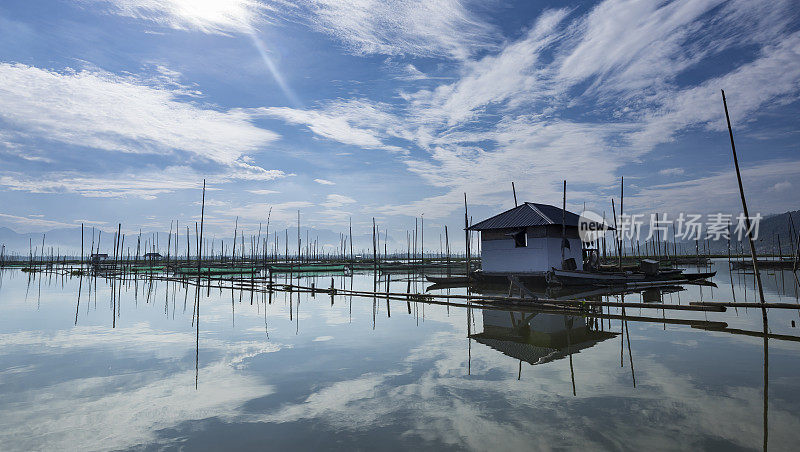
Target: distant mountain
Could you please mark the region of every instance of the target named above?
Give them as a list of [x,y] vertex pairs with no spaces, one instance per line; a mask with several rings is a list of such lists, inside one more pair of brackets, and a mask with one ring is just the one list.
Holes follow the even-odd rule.
[[[54,254],[78,256],[81,250],[81,228],[65,228],[36,233],[18,233],[8,228],[0,227],[0,245],[5,245],[7,255],[15,253],[26,257],[31,249],[40,256],[43,237],[45,250],[49,253],[52,246]],[[331,253],[331,247],[338,247],[340,242],[340,234],[328,229],[301,228],[302,247],[306,247],[306,237],[311,241],[318,240],[319,246],[328,245],[326,251]],[[155,233],[142,231],[141,246],[143,250],[146,242],[158,241],[159,251],[166,255],[167,242],[171,242],[170,248],[174,250],[174,235],[170,241],[168,232]],[[100,251],[111,254],[113,250],[113,233],[95,230],[95,242],[100,236]],[[372,247],[372,238],[370,234],[356,235],[353,249],[356,255]],[[297,228],[288,228],[288,247],[290,256],[297,253]],[[224,239],[227,253],[230,253],[233,229],[230,236],[216,236],[214,242],[214,254],[219,253],[220,239]],[[138,234],[125,234],[124,249],[135,253]],[[92,242],[92,228],[84,228],[84,253],[89,255]],[[286,249],[286,234],[283,228],[278,231],[279,240],[279,253],[283,254]],[[186,235],[180,234],[178,248],[181,255],[186,253]],[[250,250],[250,235],[256,232],[247,230],[245,234],[245,249]],[[270,250],[274,248],[275,230],[270,230]],[[194,254],[196,240],[195,235],[191,233],[189,240]],[[393,251],[392,242],[394,238],[389,234],[389,252]],[[241,244],[241,236],[237,240],[237,249]],[[213,239],[213,235],[205,238]],[[210,248],[204,252],[211,252]]]
[[[779,214],[769,215],[761,219],[758,229],[758,237],[756,241],[756,250],[758,254],[778,254],[778,243],[783,255],[791,255],[793,251],[792,245],[797,246],[798,238],[797,234],[800,233],[800,209]],[[738,243],[735,232],[731,238],[731,248],[734,253],[740,249],[745,255],[750,253],[746,237]],[[713,242],[709,242],[712,254],[727,254],[727,240],[720,240]],[[790,234],[791,222],[793,220],[795,229],[794,234]],[[701,251],[703,246],[701,242]]]
[[[766,252],[768,253],[777,252],[778,248],[778,243],[780,240],[780,247],[783,254],[791,254],[790,244],[793,243],[797,247],[797,235],[800,230],[800,210],[796,210],[766,217],[760,222],[759,229],[759,234],[757,242],[757,250],[759,253]],[[792,221],[795,228],[794,234],[790,234],[790,227]]]
[[[45,242],[45,249],[49,250],[51,246],[54,248],[54,253],[60,250],[60,254],[80,252],[80,227],[76,228],[64,228],[47,231],[43,233],[28,233],[22,234],[5,227],[0,227],[0,244],[5,245],[6,253],[15,252],[27,256],[31,248],[41,249],[42,245],[43,235]],[[91,238],[91,228],[84,234],[89,241]],[[89,249],[88,243],[85,249]]]

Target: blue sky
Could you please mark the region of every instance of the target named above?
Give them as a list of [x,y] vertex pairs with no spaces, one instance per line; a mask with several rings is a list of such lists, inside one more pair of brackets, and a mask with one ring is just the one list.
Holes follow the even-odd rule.
[[198,218],[201,180],[208,179],[206,223],[212,234],[228,234],[237,215],[245,228],[256,228],[272,207],[272,223],[277,230],[294,224],[298,208],[305,223],[333,231],[345,231],[350,216],[357,234],[369,230],[373,215],[400,242],[421,213],[434,238],[443,224],[463,227],[463,193],[467,192],[475,221],[512,206],[511,180],[521,200],[560,204],[562,179],[568,180],[568,207],[610,212],[610,198],[618,195],[619,176],[625,176],[627,212],[738,212],[740,208],[719,90],[726,89],[751,210],[766,214],[795,209],[800,176],[798,97],[800,93],[800,31],[797,1],[683,1],[659,2],[608,0],[600,2],[389,1],[125,0],[23,1],[5,0],[0,8],[0,224],[22,233],[84,224],[113,229],[121,221],[125,230],[168,230],[171,219],[187,223]]

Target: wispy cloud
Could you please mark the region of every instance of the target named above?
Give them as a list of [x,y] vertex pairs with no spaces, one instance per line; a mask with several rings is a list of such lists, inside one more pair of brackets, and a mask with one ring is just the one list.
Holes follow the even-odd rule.
[[351,99],[329,102],[317,109],[299,109],[284,107],[270,107],[253,110],[254,114],[262,114],[270,117],[279,118],[289,123],[307,126],[310,131],[319,136],[342,143],[365,148],[383,149],[401,153],[406,152],[401,148],[385,143],[385,139],[390,137],[411,138],[412,134],[401,125],[400,118],[391,112],[391,108],[388,104],[362,99]]
[[773,185],[770,190],[774,192],[784,192],[792,188],[792,183],[787,180],[784,180]]
[[[382,212],[446,216],[458,206],[458,200],[466,190],[478,204],[501,205],[507,202],[511,179],[517,182],[517,190],[543,201],[557,202],[561,178],[569,179],[572,198],[599,200],[598,188],[610,185],[623,165],[644,161],[650,151],[691,127],[721,130],[724,126],[719,88],[729,89],[729,104],[735,105],[734,121],[750,117],[762,107],[796,99],[800,86],[800,33],[786,33],[787,3],[721,2],[717,0],[645,3],[622,0],[605,0],[583,15],[576,16],[567,10],[549,10],[542,13],[522,37],[463,65],[457,79],[415,91],[399,91],[403,104],[388,105],[359,99],[356,120],[348,114],[347,101],[323,105],[317,109],[268,111],[273,116],[304,126],[321,137],[365,148],[377,148],[391,140],[406,140],[410,149],[423,151],[402,154],[401,161],[438,193],[401,205],[385,204]],[[692,84],[678,78],[705,60],[742,46],[751,46],[750,56],[708,76],[695,76]],[[679,176],[679,170],[667,169],[662,175]]]
[[162,154],[185,153],[221,163],[232,164],[247,153],[258,151],[278,137],[275,133],[252,125],[252,116],[243,110],[220,111],[182,100],[183,90],[157,86],[140,77],[115,75],[101,70],[92,70],[56,72],[22,64],[0,63],[0,125],[12,135],[32,134],[46,140],[106,151],[145,154]]
[[26,216],[22,216],[0,213],[0,220],[28,228],[43,228],[41,227],[49,228],[74,227],[74,224],[72,224],[54,220],[50,220],[32,215]]
[[237,216],[244,219],[259,221],[265,221],[271,208],[271,220],[277,223],[292,224],[296,223],[298,210],[314,207],[314,203],[307,201],[289,201],[274,204],[264,203],[252,203],[232,208],[226,209],[223,214],[227,217],[232,217]]
[[686,171],[682,168],[666,168],[661,170],[660,171],[659,169],[658,174],[665,176],[676,176],[683,175]]
[[499,37],[493,27],[468,10],[465,0],[425,0],[421,1],[399,0],[356,0],[352,1],[324,0],[308,0],[307,5],[309,15],[308,20],[315,29],[339,40],[352,52],[358,54],[408,55],[415,56],[438,56],[465,58],[481,49],[491,48],[499,42]]
[[360,55],[380,54],[425,57],[442,57],[464,59],[477,51],[493,48],[502,40],[495,28],[470,10],[467,0],[360,0],[348,1],[326,0],[302,0],[295,2],[277,0],[81,0],[85,3],[105,5],[109,13],[153,22],[173,29],[197,31],[212,34],[253,33],[265,24],[285,20],[303,23],[315,31],[328,35],[343,45],[349,52]]
[[356,203],[356,200],[350,197],[342,195],[336,194],[328,194],[326,202],[322,203],[322,206],[329,208],[336,208],[341,207],[348,204]]
[[[658,211],[674,213],[680,212],[699,213],[714,212],[735,213],[742,212],[736,176],[732,166],[724,171],[715,172],[707,176],[683,181],[645,187],[630,196],[626,193],[625,206],[635,210],[652,211],[656,207]],[[742,178],[751,216],[759,212],[763,215],[787,210],[786,200],[782,197],[774,195],[774,191],[786,189],[800,182],[800,160],[776,160],[742,167]],[[753,194],[771,194],[767,196],[758,196],[754,203]]]
[[335,185],[335,183],[329,180],[316,178],[318,179],[314,179],[314,183],[315,182],[322,185]]
[[[46,178],[34,177],[16,173],[8,174],[0,174],[0,185],[10,190],[34,193],[71,193],[89,197],[134,197],[146,199],[155,199],[159,194],[170,193],[178,190],[197,189],[202,186],[203,175],[196,172],[189,167],[175,166],[160,170],[142,171],[131,171],[117,174],[101,176],[90,176],[71,173],[52,173]],[[284,177],[284,172],[277,170],[253,170],[246,168],[239,168],[207,176],[207,184],[222,184],[237,180],[272,180]]]
[[255,0],[81,0],[85,3],[105,4],[111,13],[134,18],[148,20],[174,29],[197,30],[205,33],[226,34],[232,32],[249,32],[266,19],[265,14],[274,9],[269,3]]

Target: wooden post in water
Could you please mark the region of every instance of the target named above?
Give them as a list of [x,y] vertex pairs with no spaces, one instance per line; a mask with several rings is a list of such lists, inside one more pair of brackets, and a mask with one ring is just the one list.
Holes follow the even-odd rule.
[[300,211],[298,208],[297,215],[297,241],[298,251],[297,255],[298,257],[298,261],[301,261],[301,248],[300,217]]
[[451,263],[450,252],[449,241],[448,230],[447,225],[444,226],[445,234],[445,244],[447,263],[447,272],[448,278],[451,274]]
[[373,224],[372,233],[372,240],[373,256],[373,260],[374,278],[376,277],[377,273],[377,261],[376,238],[376,226],[375,219],[373,216],[372,220]]
[[614,236],[615,244],[618,261],[618,266],[620,270],[622,269],[621,252],[621,240],[616,236],[619,234],[617,222],[617,218],[615,208],[615,203],[612,197],[612,213],[614,220],[614,229],[615,227]]
[[351,261],[354,261],[353,244],[352,223],[352,219],[350,216],[349,221],[349,225],[350,245],[350,257]]
[[238,216],[236,216],[235,223],[235,229],[233,239],[232,254],[231,261],[232,259],[232,264],[235,265],[236,255],[236,245],[238,234]]
[[421,268],[424,273],[424,261],[425,257],[424,252],[424,214],[425,213],[421,214],[420,223],[420,227],[421,239],[420,243],[421,249]]
[[745,224],[747,229],[747,233],[755,275],[761,303],[764,303],[765,301],[758,265],[756,251],[752,235],[751,224],[742,182],[733,136],[724,90],[721,90],[726,119],[727,123],[736,173],[743,210],[743,214],[745,218]]

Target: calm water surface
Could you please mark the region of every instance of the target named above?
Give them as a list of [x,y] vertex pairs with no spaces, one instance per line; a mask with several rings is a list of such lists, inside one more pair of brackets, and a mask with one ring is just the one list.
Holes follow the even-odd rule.
[[[516,450],[573,448],[611,450],[762,449],[797,450],[800,432],[800,342],[773,338],[768,341],[768,400],[765,395],[763,338],[668,324],[462,308],[320,294],[256,293],[214,289],[201,294],[199,337],[192,323],[195,291],[174,283],[138,281],[112,287],[107,280],[27,274],[13,268],[0,272],[0,450],[219,449],[433,449]],[[752,275],[727,271],[726,261],[717,261],[716,287],[686,286],[675,292],[650,291],[625,295],[625,300],[685,304],[697,300],[756,301]],[[751,308],[715,313],[628,309],[626,315],[722,321],[733,329],[763,332],[761,310]],[[791,272],[764,272],[767,301],[798,303],[798,292]],[[800,337],[798,311],[770,309],[769,333]],[[337,287],[372,290],[373,276],[357,274],[353,277],[334,276]],[[393,274],[390,285],[392,292],[406,291],[408,275]],[[302,278],[301,284],[328,288],[331,276]],[[414,280],[411,288],[422,292],[428,284]],[[452,294],[464,294],[466,289],[449,289]]]

